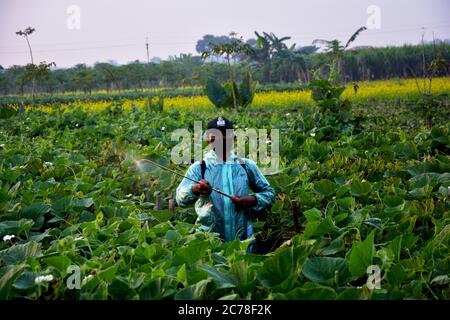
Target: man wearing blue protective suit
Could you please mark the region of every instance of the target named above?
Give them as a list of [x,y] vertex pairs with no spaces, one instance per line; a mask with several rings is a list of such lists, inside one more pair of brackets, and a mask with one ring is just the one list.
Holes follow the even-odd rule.
[[[209,146],[209,150],[202,161],[198,161],[191,165],[185,176],[201,182],[196,183],[184,178],[176,190],[176,201],[180,207],[186,207],[195,203],[195,209],[198,215],[197,222],[202,230],[216,232],[225,242],[236,239],[244,240],[252,237],[253,231],[251,215],[270,206],[275,198],[275,192],[266,179],[254,161],[244,158],[238,158],[232,150],[234,139],[233,126],[232,122],[222,117],[219,117],[208,122],[207,138]],[[216,192],[212,192],[212,186],[227,194],[237,196],[237,200],[233,202],[231,199]],[[252,190],[253,194],[249,195]]]

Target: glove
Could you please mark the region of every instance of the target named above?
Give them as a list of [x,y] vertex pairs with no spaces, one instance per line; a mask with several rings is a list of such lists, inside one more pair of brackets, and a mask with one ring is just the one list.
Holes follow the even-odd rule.
[[209,195],[212,191],[212,187],[207,180],[202,179],[199,183],[193,185],[192,188],[193,193],[198,196],[199,195],[205,195],[205,196]]
[[235,205],[237,209],[247,209],[252,207],[256,205],[257,204],[257,200],[256,196],[250,195],[245,195],[247,196],[242,196],[238,197],[238,200],[234,202]]

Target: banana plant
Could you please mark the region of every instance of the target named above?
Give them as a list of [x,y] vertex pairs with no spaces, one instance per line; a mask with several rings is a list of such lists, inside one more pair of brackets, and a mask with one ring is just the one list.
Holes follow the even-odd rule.
[[255,93],[255,83],[254,83],[250,72],[248,72],[240,83],[239,85],[233,80],[229,80],[222,86],[218,81],[213,78],[208,78],[204,89],[205,93],[214,105],[219,108],[235,108],[239,107],[244,108],[252,103]]
[[335,39],[336,40],[329,40],[317,39],[313,41],[312,45],[320,44],[325,45],[325,49],[327,53],[331,55],[332,59],[330,66],[330,71],[329,80],[335,84],[339,84],[340,80],[340,76],[342,72],[343,68],[343,64],[342,60],[344,52],[346,51],[351,43],[354,42],[360,33],[367,29],[365,26],[362,26],[348,39],[345,45],[342,45],[340,41]]

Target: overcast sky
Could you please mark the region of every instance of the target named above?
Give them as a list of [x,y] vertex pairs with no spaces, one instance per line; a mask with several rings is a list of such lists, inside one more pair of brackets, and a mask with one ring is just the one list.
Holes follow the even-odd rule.
[[30,59],[25,39],[16,35],[16,31],[32,26],[37,30],[30,38],[36,63],[42,61],[55,61],[58,67],[69,67],[79,63],[93,64],[98,61],[114,60],[121,64],[136,60],[146,61],[145,37],[149,37],[150,57],[160,57],[165,59],[170,55],[178,55],[182,53],[195,53],[195,44],[204,34],[225,35],[233,30],[246,39],[254,36],[254,31],[274,32],[278,36],[291,36],[292,40],[287,44],[308,45],[316,38],[346,40],[359,27],[368,23],[372,29],[365,32],[355,41],[354,46],[366,45],[381,46],[420,42],[423,26],[425,30],[425,40],[431,40],[435,37],[443,39],[450,38],[450,0],[306,0],[227,0],[223,1],[201,0],[54,0],[0,0],[0,64],[4,67],[29,63]]

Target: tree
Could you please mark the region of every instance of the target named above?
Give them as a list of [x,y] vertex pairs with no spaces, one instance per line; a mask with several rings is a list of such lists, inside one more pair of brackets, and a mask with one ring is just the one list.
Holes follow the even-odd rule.
[[330,67],[330,80],[335,84],[339,83],[342,76],[343,69],[342,64],[342,59],[344,53],[351,43],[355,41],[358,35],[363,31],[367,29],[364,25],[358,29],[348,40],[344,47],[340,41],[336,39],[329,41],[330,40],[317,39],[313,41],[313,45],[318,44],[324,44],[326,47],[326,51],[332,56],[332,61]]
[[95,72],[90,68],[89,68],[84,64],[77,64],[74,68],[75,76],[74,74],[73,82],[77,87],[81,89],[86,93],[88,92],[91,93],[94,86],[95,80]]
[[35,89],[37,80],[47,78],[51,67],[57,65],[53,62],[47,63],[43,61],[38,65],[34,64],[34,61],[31,47],[28,36],[35,32],[35,28],[29,27],[23,30],[16,31],[16,34],[25,38],[30,52],[31,63],[26,66],[23,74],[21,75],[20,80],[22,87],[27,83],[30,82],[32,83],[32,96],[34,100]]
[[0,90],[6,95],[8,90],[9,84],[9,82],[7,78],[6,71],[0,64]]
[[231,85],[231,90],[233,102],[233,107],[237,112],[237,97],[235,79],[234,72],[230,60],[234,55],[241,54],[251,55],[253,52],[253,48],[248,44],[244,43],[242,37],[238,38],[235,32],[230,33],[231,42],[222,44],[215,44],[209,43],[210,50],[203,52],[201,56],[203,60],[212,55],[216,55],[221,56],[225,55],[227,63],[229,70],[229,77]]
[[233,42],[231,38],[227,36],[216,36],[209,34],[205,35],[204,35],[202,39],[198,40],[196,46],[196,50],[200,55],[204,52],[212,50],[211,49],[211,45],[219,45],[228,43]]
[[290,39],[290,37],[286,37],[278,38],[275,34],[263,32],[263,35],[261,35],[255,31],[256,38],[256,46],[253,51],[249,58],[256,62],[257,66],[261,67],[263,72],[263,82],[271,82],[271,77],[273,60],[276,55],[282,55],[283,52],[288,49],[287,45],[283,42]]
[[127,89],[132,88],[139,89],[143,90],[144,86],[144,83],[146,79],[146,75],[144,66],[137,60],[133,62],[123,66],[119,67],[119,73],[122,82],[122,86]]
[[35,70],[34,65],[34,61],[31,47],[28,36],[35,32],[35,28],[29,27],[23,30],[21,30],[17,31],[16,34],[25,38],[29,49],[31,61],[31,66],[29,66],[28,70],[27,68],[28,74],[24,74],[23,77],[24,80],[30,78],[28,77],[32,77],[30,79],[32,83],[32,96],[34,96],[35,88],[35,79],[33,75],[34,74],[29,74],[30,71]]
[[35,32],[35,28],[29,27],[23,30],[20,30],[15,33],[20,36],[23,36],[26,40],[29,50],[31,59],[31,63],[34,64],[32,51],[30,43],[28,37],[30,35],[34,32]]
[[96,74],[98,81],[104,85],[108,91],[112,89],[113,89],[114,84],[117,89],[120,89],[120,87],[118,79],[117,70],[118,68],[113,65],[114,64],[106,63],[96,63],[94,66],[94,70]]

